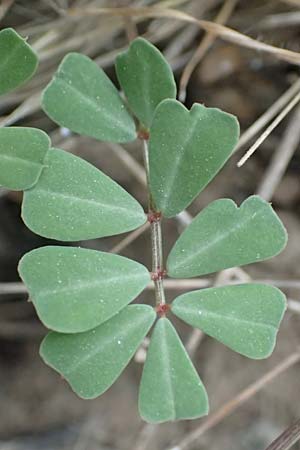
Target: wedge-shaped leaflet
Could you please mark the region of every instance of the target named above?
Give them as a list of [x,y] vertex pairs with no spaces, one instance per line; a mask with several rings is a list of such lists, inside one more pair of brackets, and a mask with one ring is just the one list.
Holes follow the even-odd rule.
[[58,149],[50,149],[45,159],[46,167],[43,171],[38,183],[30,190],[25,191],[22,210],[22,216],[25,223],[31,230],[42,236],[64,241],[72,241],[89,239],[112,235],[132,230],[145,223],[146,217],[142,208],[137,201],[115,182],[93,166],[80,158]]
[[64,58],[52,80],[43,93],[42,105],[44,110],[51,119],[60,125],[80,134],[90,136],[100,140],[115,142],[126,142],[134,140],[136,136],[135,124],[117,90],[105,73],[96,63],[86,56],[76,53],[70,53]]
[[182,104],[175,100],[163,100],[156,109],[150,132],[149,151],[150,173],[150,187],[156,206],[166,217],[171,217],[177,214],[190,204],[200,191],[202,191],[209,182],[221,168],[230,156],[237,142],[239,133],[239,126],[235,117],[218,109],[205,107],[199,104],[194,104],[189,112]]
[[285,295],[276,288],[268,285],[258,284],[245,284],[212,288],[191,292],[180,296],[172,303],[172,312],[180,318],[191,325],[202,330],[206,333],[237,352],[250,358],[259,359],[268,357],[274,349],[277,331],[286,307]]
[[62,334],[54,332],[50,332],[41,344],[40,353],[46,363],[61,374],[69,383],[74,391],[82,398],[94,398],[102,394],[114,383],[131,359],[155,320],[155,312],[150,306],[142,305],[130,305],[125,308],[114,317],[94,329],[84,333],[72,334]]
[[142,291],[150,281],[150,276],[146,267],[134,261],[117,255],[86,249],[71,247],[59,247],[49,246],[34,250],[24,256],[21,260],[19,266],[19,273],[28,288],[31,299],[42,322],[49,328],[56,331],[67,333],[75,333],[89,330],[104,322],[120,311]]
[[153,423],[157,423],[174,420],[185,419],[190,419],[200,417],[208,413],[208,399],[206,391],[176,331],[170,321],[165,318],[160,318],[157,323],[154,330],[149,347],[141,381],[139,397],[139,408],[142,418],[147,421]]
[[17,34],[13,29],[9,28],[0,31],[0,95],[10,91],[16,88],[30,78],[36,70],[38,63],[37,55],[35,53],[22,37]]
[[157,48],[143,38],[136,38],[130,45],[129,49],[125,52],[116,57],[116,70],[119,82],[128,100],[128,102],[132,110],[144,127],[149,128],[153,119],[154,111],[158,104],[163,100],[167,98],[176,98],[176,86],[172,70],[163,56]]
[[247,264],[271,258],[282,251],[287,241],[287,232],[269,203],[257,196],[251,196],[238,208],[232,200],[226,199],[216,200],[200,212],[179,238],[172,250],[167,260],[168,274],[172,277],[176,278],[185,277],[192,277],[211,273],[228,268]]
[[13,127],[7,128],[0,128],[0,184],[8,189],[17,190],[24,190],[33,186],[38,180],[44,166],[44,160],[47,152],[50,146],[50,141],[47,135],[40,130],[32,128]]

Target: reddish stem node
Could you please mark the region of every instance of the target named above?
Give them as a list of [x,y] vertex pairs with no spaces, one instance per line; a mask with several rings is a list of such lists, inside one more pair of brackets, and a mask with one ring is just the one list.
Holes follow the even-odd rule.
[[148,213],[148,221],[150,224],[155,222],[159,222],[161,219],[161,212],[157,212],[151,211]]
[[150,136],[150,134],[148,130],[144,129],[140,129],[139,131],[138,129],[138,138],[142,140],[148,141]]
[[164,279],[167,274],[167,273],[166,269],[161,269],[159,268],[156,272],[152,272],[151,275],[151,279],[154,281],[156,281]]
[[168,312],[170,309],[170,305],[168,304],[160,304],[156,306],[156,310],[157,314],[161,317],[165,317]]

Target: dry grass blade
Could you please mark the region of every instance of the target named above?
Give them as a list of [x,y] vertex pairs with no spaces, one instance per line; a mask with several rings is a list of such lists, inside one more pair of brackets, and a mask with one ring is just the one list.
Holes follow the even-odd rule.
[[[213,43],[216,38],[215,34],[210,32],[206,34],[193,55],[183,70],[179,85],[179,92],[178,96],[180,101],[184,102],[186,98],[186,88],[189,82],[191,76],[196,67],[204,56]],[[236,5],[238,0],[226,0],[223,5],[215,20],[215,23],[224,24],[228,20],[232,13]]]
[[148,230],[150,226],[149,222],[146,222],[144,225],[130,233],[110,250],[110,253],[114,253],[117,254],[119,253],[132,243],[147,230]]
[[216,411],[209,416],[199,427],[192,431],[175,446],[168,450],[186,450],[192,447],[205,432],[212,429],[241,406],[243,404],[255,395],[267,385],[275,379],[281,374],[293,366],[300,361],[300,350],[294,353],[293,353],[259,379],[240,392],[237,396],[227,402]]
[[[175,280],[171,279],[165,279],[164,284],[165,288],[171,290],[186,290],[207,288],[213,285],[212,279],[199,279],[179,279]],[[254,279],[251,281],[264,284],[272,284],[283,289],[300,289],[300,280],[296,280],[288,279],[284,280],[270,279]],[[0,295],[19,294],[27,293],[27,288],[23,283],[19,282],[0,282]],[[128,241],[132,242],[146,230],[149,228],[149,224],[145,223],[144,225],[127,236],[119,243],[110,250],[111,253],[119,253],[128,245]],[[146,288],[148,290],[153,290],[154,288],[151,282]],[[229,284],[235,284],[240,283],[240,281],[236,281]]]
[[165,18],[181,20],[187,22],[196,24],[202,29],[232,43],[249,48],[273,54],[278,58],[289,62],[293,64],[300,64],[300,54],[290,50],[280,48],[258,41],[228,27],[212,22],[203,20],[199,20],[192,16],[179,10],[157,7],[140,7],[98,8],[87,8],[86,9],[74,8],[69,9],[67,13],[71,16],[97,15],[95,14],[113,16],[132,16],[148,18]]
[[300,437],[300,419],[298,419],[294,424],[289,427],[274,441],[268,446],[266,450],[287,450],[291,448],[295,443],[299,441]]
[[298,11],[294,11],[290,12],[286,12],[272,15],[266,17],[257,23],[256,27],[254,28],[261,29],[265,29],[263,30],[276,28],[277,29],[280,27],[285,27],[298,26],[300,22],[300,12]]
[[257,149],[267,138],[286,116],[297,104],[300,100],[300,92],[288,103],[288,104],[275,119],[266,129],[262,134],[239,161],[237,164],[238,167],[242,167],[249,158],[254,154]]
[[20,120],[37,111],[40,109],[40,94],[34,94],[25,100],[14,110],[8,115],[0,118],[0,127],[10,126],[14,124]]
[[265,171],[263,179],[256,193],[266,200],[270,201],[276,189],[279,185],[291,159],[299,146],[300,138],[300,129],[299,125],[300,121],[300,107],[298,106],[285,130],[283,137],[279,145],[274,154],[267,170]]
[[246,144],[268,124],[294,97],[300,90],[300,79],[298,78],[292,85],[289,89],[284,92],[255,122],[242,134],[236,147],[235,152],[239,150],[243,146]]

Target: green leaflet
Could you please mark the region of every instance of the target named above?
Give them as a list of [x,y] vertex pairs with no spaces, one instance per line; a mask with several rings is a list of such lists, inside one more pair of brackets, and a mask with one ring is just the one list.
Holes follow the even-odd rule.
[[74,391],[82,398],[94,398],[100,395],[109,388],[124,370],[153,323],[156,315],[152,307],[144,305],[129,305],[112,318],[94,329],[84,333],[74,334],[62,334],[50,332],[43,341],[41,345],[40,354],[46,363],[61,374],[69,383]]
[[71,247],[48,246],[31,251],[22,258],[19,264],[19,273],[28,288],[31,299],[42,322],[50,329],[65,333],[73,333],[85,331],[93,328],[109,319],[122,309],[139,294],[146,287],[150,280],[148,269],[140,264],[127,258],[112,254],[86,249]]
[[44,166],[44,162],[45,156],[50,146],[50,138],[42,131],[34,128],[12,127],[7,128],[0,128],[0,185],[8,189],[17,190],[23,190],[32,187],[38,180]]
[[274,349],[278,328],[283,316],[286,306],[285,296],[281,291],[272,286],[260,284],[244,284],[205,289],[184,294],[175,299],[172,305],[172,312],[184,321],[208,334],[237,352],[250,358],[259,359],[268,357]]
[[136,116],[145,128],[150,128],[155,109],[160,102],[167,98],[176,98],[176,86],[172,70],[163,56],[157,48],[143,38],[136,38],[130,45],[128,50],[118,55],[116,59],[116,70],[119,82],[128,100],[129,105]]
[[194,104],[189,112],[182,104],[175,100],[163,100],[156,109],[152,125],[150,131],[149,150],[150,176],[150,188],[157,208],[167,217],[172,217],[179,213],[192,202],[192,201],[205,187],[222,167],[232,153],[237,142],[239,134],[239,126],[235,117],[218,109],[205,107],[199,104]]
[[76,53],[70,53],[64,58],[52,80],[43,93],[42,104],[44,110],[51,119],[60,125],[80,134],[90,136],[100,140],[115,142],[126,142],[134,140],[136,136],[135,124],[117,90],[105,73],[96,63],[86,56]]
[[18,87],[30,78],[36,70],[38,63],[38,59],[35,53],[22,37],[11,28],[7,28],[0,32],[0,95],[10,91]]
[[145,223],[146,217],[142,208],[137,201],[115,182],[93,166],[80,158],[58,149],[51,149],[46,156],[45,163],[46,167],[43,171],[38,183],[31,189],[25,192],[22,210],[22,216],[25,223],[31,230],[42,236],[64,241],[73,241],[84,240],[117,234],[132,230]]
[[211,273],[228,268],[247,264],[267,259],[281,252],[287,241],[287,235],[284,227],[269,203],[257,196],[251,196],[238,208],[232,200],[226,199],[217,200],[213,202],[200,212],[179,238],[170,253],[167,262],[168,275],[175,278],[186,277],[192,277]]
[[169,320],[165,318],[160,318],[157,323],[152,336],[145,363],[140,387],[139,400],[139,408],[142,418],[147,421],[153,423],[158,423],[172,420],[189,419],[200,417],[208,413],[208,400],[206,391],[192,363],[177,334],[175,329]]

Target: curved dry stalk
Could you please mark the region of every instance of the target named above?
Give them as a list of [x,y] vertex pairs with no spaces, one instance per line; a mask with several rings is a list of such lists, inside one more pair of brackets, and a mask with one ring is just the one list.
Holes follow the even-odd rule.
[[[201,41],[198,47],[186,65],[182,73],[179,85],[179,92],[178,97],[181,102],[184,102],[186,98],[186,89],[189,82],[191,76],[196,67],[212,45],[216,38],[216,36],[214,33],[208,32]],[[239,0],[226,0],[222,6],[215,20],[215,23],[223,24],[227,22],[233,11],[238,1]]]
[[224,40],[238,45],[272,54],[273,54],[279,59],[287,61],[293,64],[300,64],[300,53],[289,50],[276,47],[256,40],[237,31],[223,25],[204,20],[200,20],[188,14],[178,10],[170,8],[152,7],[137,7],[101,8],[94,7],[85,9],[77,8],[72,8],[67,11],[67,14],[71,16],[97,15],[120,16],[134,16],[148,18],[152,18],[156,17],[161,18],[167,18],[174,19],[196,24],[202,29],[210,33],[212,33]]

